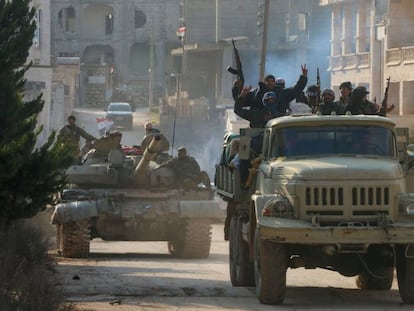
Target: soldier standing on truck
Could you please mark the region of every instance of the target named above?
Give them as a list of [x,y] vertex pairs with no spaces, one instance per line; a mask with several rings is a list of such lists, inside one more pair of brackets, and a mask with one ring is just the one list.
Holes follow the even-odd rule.
[[[301,65],[302,73],[294,87],[286,88],[282,82],[284,79],[278,78],[278,84],[276,84],[276,78],[272,75],[267,75],[264,80],[264,82],[259,82],[259,87],[254,89],[250,86],[244,87],[235,101],[235,113],[238,114],[236,110],[236,105],[239,107],[250,107],[251,113],[250,127],[263,127],[262,121],[260,118],[256,119],[256,113],[260,115],[263,111],[263,107],[262,103],[264,94],[268,92],[275,92],[278,104],[278,112],[285,114],[288,109],[289,111],[289,103],[297,97],[304,89],[307,83],[307,75],[308,71],[306,65]],[[234,86],[237,87],[237,82]],[[238,115],[243,118],[245,117]]]
[[71,147],[74,160],[74,163],[79,163],[81,159],[80,158],[80,136],[87,140],[92,141],[96,141],[97,139],[95,137],[76,125],[76,120],[75,116],[71,115],[68,118],[68,124],[62,127],[59,131],[57,141],[65,144],[69,144]]
[[340,90],[340,97],[338,101],[335,102],[338,103],[342,105],[344,107],[349,103],[352,91],[352,84],[350,81],[346,81],[341,83],[339,88]]
[[357,86],[352,92],[352,96],[350,101],[345,108],[345,113],[349,111],[351,114],[355,115],[359,114],[374,115],[378,114],[379,110],[379,106],[372,102],[367,99],[367,94],[370,94],[366,87],[362,86]]
[[343,114],[344,110],[344,106],[342,106],[342,104],[338,102],[334,102],[335,96],[335,94],[333,90],[329,89],[323,89],[321,97],[322,97],[322,101],[317,109],[322,115],[329,115],[333,113],[333,111],[336,115],[340,115]]
[[170,168],[174,171],[177,181],[178,187],[186,189],[196,189],[198,184],[202,183],[208,188],[210,188],[210,180],[206,172],[200,170],[200,166],[194,158],[188,155],[185,147],[182,146],[178,148],[178,155],[175,157],[160,165],[159,168],[164,167]]

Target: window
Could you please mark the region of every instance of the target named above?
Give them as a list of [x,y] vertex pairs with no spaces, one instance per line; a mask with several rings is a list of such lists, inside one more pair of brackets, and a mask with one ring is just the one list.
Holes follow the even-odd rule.
[[140,28],[144,26],[147,20],[145,15],[142,11],[138,10],[135,10],[135,29]]
[[273,134],[272,141],[272,157],[293,157],[335,155],[371,155],[389,157],[396,157],[395,141],[392,132],[387,128],[372,126],[327,126],[316,127],[296,127],[280,129]]
[[105,16],[105,34],[108,35],[112,34],[113,32],[113,15],[110,13]]

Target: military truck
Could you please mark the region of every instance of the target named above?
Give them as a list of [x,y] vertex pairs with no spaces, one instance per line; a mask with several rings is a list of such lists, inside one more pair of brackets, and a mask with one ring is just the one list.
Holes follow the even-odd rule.
[[[239,140],[239,163],[230,165],[224,161],[217,165],[215,181],[218,195],[228,203],[225,235],[229,242],[229,255],[230,277],[233,286],[255,286],[258,299],[265,304],[282,304],[285,297],[287,269],[302,267],[309,269],[321,268],[336,271],[345,276],[356,277],[356,286],[361,289],[390,290],[396,268],[399,290],[403,303],[414,304],[414,194],[407,191],[406,177],[410,177],[411,157],[407,155],[408,130],[398,129],[390,119],[378,116],[358,115],[325,116],[319,115],[291,115],[270,120],[263,129],[250,128],[240,129],[239,137],[232,135]],[[226,150],[232,145],[228,140],[224,146]],[[230,155],[225,149],[223,155]]]
[[82,165],[71,166],[67,171],[70,186],[59,194],[59,200],[55,207],[50,222],[57,226],[57,246],[59,253],[65,257],[88,257],[91,239],[98,238],[108,241],[167,241],[170,254],[184,258],[204,258],[209,256],[211,240],[211,224],[224,218],[217,201],[213,199],[214,193],[210,185],[200,184],[191,189],[176,188],[174,172],[168,168],[159,168],[153,160],[160,149],[162,135],[156,135],[142,155],[126,155],[120,150],[112,149],[107,157],[89,159]]

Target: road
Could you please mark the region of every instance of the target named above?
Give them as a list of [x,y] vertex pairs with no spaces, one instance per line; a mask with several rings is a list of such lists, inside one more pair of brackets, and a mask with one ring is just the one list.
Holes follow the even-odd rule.
[[209,258],[198,260],[175,259],[168,254],[166,242],[108,242],[100,240],[93,240],[91,246],[91,254],[89,259],[68,259],[57,257],[56,269],[60,279],[59,286],[63,287],[69,301],[74,302],[81,310],[96,311],[171,310],[314,310],[412,310],[412,306],[402,306],[395,279],[391,292],[357,290],[353,278],[343,277],[336,273],[320,269],[312,270],[296,269],[287,271],[287,293],[284,306],[273,306],[261,305],[254,294],[254,288],[233,287],[229,281],[228,262],[228,243],[222,238],[223,224],[215,224],[213,228],[211,252]]
[[[228,242],[223,240],[223,223],[213,225],[211,250],[209,258],[200,260],[188,260],[172,258],[168,253],[166,242],[108,242],[96,239],[91,242],[91,256],[87,259],[69,259],[58,257],[54,251],[59,281],[56,285],[63,289],[68,300],[76,304],[80,310],[94,311],[175,310],[315,310],[411,310],[412,306],[402,306],[395,279],[392,289],[388,292],[378,291],[361,291],[356,288],[354,278],[343,277],[337,273],[320,269],[312,270],[296,269],[287,271],[287,292],[284,305],[280,306],[261,305],[255,295],[254,288],[233,287],[229,281],[228,254]],[[143,135],[143,123],[149,119],[148,112],[144,109],[134,113],[134,130],[124,131],[123,144],[136,144]],[[76,111],[78,123],[92,134],[98,135],[95,118],[104,115],[104,111]]]

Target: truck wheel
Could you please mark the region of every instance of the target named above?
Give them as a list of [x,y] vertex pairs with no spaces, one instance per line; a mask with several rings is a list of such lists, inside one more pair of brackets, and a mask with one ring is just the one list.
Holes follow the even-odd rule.
[[233,286],[254,286],[254,267],[253,262],[250,261],[249,256],[249,249],[247,244],[242,238],[242,220],[234,215],[231,219],[229,231],[230,231],[229,238],[229,258],[230,276],[231,282]]
[[90,248],[90,237],[89,220],[83,220],[76,222],[71,222],[60,225],[61,227],[61,233],[57,235],[60,236],[60,250],[62,257],[83,258],[88,257]]
[[283,244],[260,240],[260,232],[256,229],[255,236],[255,258],[254,265],[255,273],[256,293],[261,303],[274,305],[278,304],[282,304],[285,297],[286,285],[286,271],[287,267],[285,246]]
[[414,304],[414,244],[410,244],[406,245],[400,245],[396,246],[397,256],[396,266],[399,291],[402,301],[406,304]]
[[378,267],[370,267],[371,273],[365,270],[358,275],[356,279],[356,284],[358,288],[365,290],[365,289],[374,290],[390,290],[392,286],[394,274],[394,267],[376,266]]
[[211,227],[210,223],[203,220],[196,220],[186,220],[182,222],[180,231],[174,240],[168,242],[168,249],[171,254],[179,258],[207,258],[209,255],[211,243]]

